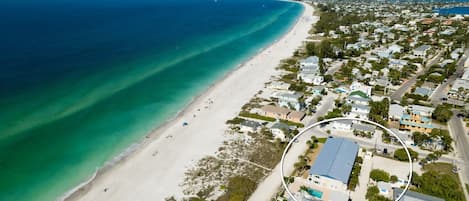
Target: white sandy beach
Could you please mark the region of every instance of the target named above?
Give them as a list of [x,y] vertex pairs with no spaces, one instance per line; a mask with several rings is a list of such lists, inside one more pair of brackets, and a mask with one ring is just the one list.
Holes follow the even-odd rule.
[[[227,137],[224,133],[227,127],[225,121],[236,116],[242,106],[256,94],[272,76],[278,73],[275,69],[281,60],[291,56],[307,37],[313,22],[313,8],[306,5],[304,11],[296,24],[289,33],[222,79],[192,102],[179,116],[162,127],[154,131],[142,144],[138,150],[114,166],[101,173],[83,190],[66,200],[95,201],[160,201],[167,197],[174,196],[180,199],[183,195],[180,185],[184,179],[186,170],[194,165],[197,161],[205,156],[214,154]],[[188,122],[188,126],[182,126],[183,122]]]

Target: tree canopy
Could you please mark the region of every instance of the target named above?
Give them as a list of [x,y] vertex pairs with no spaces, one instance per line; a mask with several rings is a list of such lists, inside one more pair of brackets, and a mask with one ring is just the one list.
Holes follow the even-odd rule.
[[[394,158],[395,158],[400,161],[408,161],[408,157],[406,152],[404,148],[399,148],[401,149],[397,149],[394,153]],[[410,155],[412,159],[413,160],[419,159],[418,158],[418,153],[413,150],[410,148],[408,148]]]
[[379,169],[373,169],[370,173],[370,178],[375,181],[377,182],[380,181],[389,182],[390,180],[390,175],[386,171]]
[[438,105],[435,109],[432,115],[432,118],[441,122],[446,122],[452,117],[453,113],[451,110],[450,106],[444,105]]

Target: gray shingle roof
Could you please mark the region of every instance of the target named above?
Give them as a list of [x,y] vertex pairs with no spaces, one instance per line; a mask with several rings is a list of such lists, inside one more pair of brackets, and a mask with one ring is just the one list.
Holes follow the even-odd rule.
[[[408,190],[405,194],[400,200],[401,201],[444,201],[444,199],[438,198],[433,196],[427,195],[412,191]],[[403,190],[399,188],[394,188],[393,191],[393,200],[396,200]]]
[[355,143],[351,141],[347,140],[343,138],[328,138],[325,144],[316,160],[314,164],[311,168],[309,173],[313,175],[319,175],[341,181],[346,184],[348,182],[355,159],[358,153],[359,146]]
[[367,132],[373,132],[375,131],[375,127],[370,125],[355,123],[352,125],[353,130],[354,129],[355,130]]

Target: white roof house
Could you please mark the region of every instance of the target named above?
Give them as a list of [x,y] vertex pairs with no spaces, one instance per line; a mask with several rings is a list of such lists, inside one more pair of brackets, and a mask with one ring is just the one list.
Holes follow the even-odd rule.
[[414,114],[418,114],[425,117],[430,117],[432,114],[435,108],[423,106],[417,105],[411,105],[407,108]]
[[396,120],[400,120],[403,114],[405,109],[401,105],[397,104],[392,104],[389,106],[389,110],[388,115],[390,119]]
[[284,90],[288,90],[288,89],[290,86],[290,84],[282,82],[276,81],[271,82],[268,86],[268,88],[273,89]]
[[370,111],[370,107],[366,105],[352,104],[351,107],[351,111],[349,116],[353,117],[357,117],[361,119],[368,119],[368,115]]
[[[405,131],[401,131],[395,128],[391,128],[391,131],[399,137],[399,139],[401,139],[405,145],[411,146],[414,145],[414,140],[413,142],[412,136],[409,132]],[[399,142],[395,136],[393,135],[391,135],[391,139],[392,138],[394,142],[399,143]]]
[[331,123],[331,126],[333,129],[346,131],[350,131],[352,127],[352,120],[336,120]]
[[399,45],[395,44],[394,44],[390,46],[389,45],[388,50],[392,53],[400,53],[402,51],[403,47]]
[[281,141],[285,141],[286,139],[287,134],[290,132],[290,128],[287,124],[280,122],[276,122],[275,125],[274,123],[270,129],[275,139],[276,138],[277,138],[281,140]]
[[304,72],[300,72],[297,77],[303,81],[304,82],[316,85],[320,85],[324,80],[323,76],[321,76],[317,74],[306,73]]
[[400,59],[390,59],[388,65],[391,68],[399,70],[401,69],[408,64],[408,61]]
[[315,56],[311,56],[301,61],[300,62],[300,67],[301,69],[308,68],[315,68],[319,69],[319,57]]
[[261,126],[262,125],[258,122],[249,120],[244,120],[244,121],[240,123],[240,130],[244,132],[256,132]]
[[457,48],[451,52],[451,58],[455,60],[459,58],[460,54],[464,52],[465,51],[461,48]]
[[298,74],[297,78],[307,83],[311,83],[315,85],[319,85],[323,82],[324,78],[321,76],[320,71],[319,58],[316,56],[311,56],[300,62],[300,71]]
[[282,107],[290,108],[294,108],[297,112],[298,111],[302,110],[304,105],[302,101],[301,102],[301,97],[303,97],[303,93],[297,92],[285,92],[281,93],[278,93],[277,96],[278,100],[278,104]]
[[414,56],[419,57],[426,57],[427,55],[427,51],[430,50],[431,46],[429,45],[424,45],[420,46],[413,50],[413,52]]
[[388,58],[390,57],[392,53],[389,49],[385,48],[382,48],[374,50],[374,52],[378,57],[383,58]]
[[358,82],[354,81],[350,86],[350,92],[359,91],[360,91],[364,92],[367,96],[371,96],[371,92],[372,88],[371,86],[368,86]]

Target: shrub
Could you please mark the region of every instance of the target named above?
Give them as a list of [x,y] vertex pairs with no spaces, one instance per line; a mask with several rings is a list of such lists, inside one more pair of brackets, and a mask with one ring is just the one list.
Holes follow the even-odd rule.
[[370,172],[370,178],[375,181],[377,182],[380,181],[388,182],[390,181],[390,177],[389,173],[388,173],[383,170],[379,169],[375,169]]

